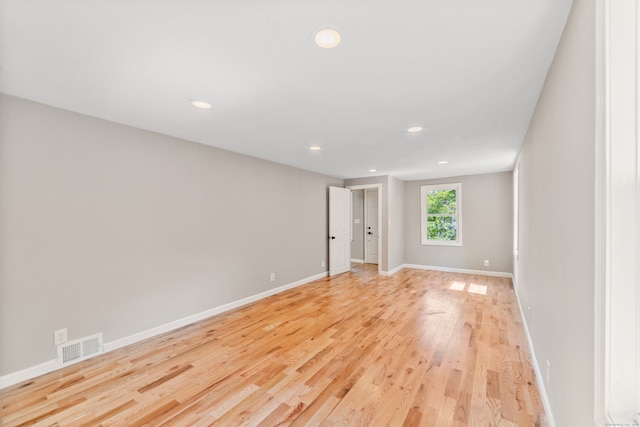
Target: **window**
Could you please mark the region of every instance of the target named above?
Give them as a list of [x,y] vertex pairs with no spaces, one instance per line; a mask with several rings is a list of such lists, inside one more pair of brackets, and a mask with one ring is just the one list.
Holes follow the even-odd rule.
[[441,245],[462,246],[461,231],[461,203],[462,195],[460,182],[451,184],[433,185],[421,186],[421,243],[424,245]]
[[513,222],[513,253],[516,261],[519,260],[519,163],[516,163],[513,173],[513,204],[514,208],[513,215],[514,213]]

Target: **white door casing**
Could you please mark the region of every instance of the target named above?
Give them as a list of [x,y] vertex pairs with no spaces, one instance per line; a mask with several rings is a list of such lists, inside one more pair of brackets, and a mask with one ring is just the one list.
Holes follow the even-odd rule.
[[595,417],[597,426],[640,425],[640,179],[640,106],[640,7],[636,0],[596,0],[596,140],[595,279]]
[[378,241],[379,237],[378,222],[378,193],[377,189],[366,189],[364,198],[365,204],[365,228],[364,232],[365,242],[365,262],[367,263],[378,264]]
[[351,190],[337,187],[329,186],[329,275],[332,276],[346,272],[350,270],[351,248]]
[[[371,184],[353,185],[347,186],[348,189],[352,190],[357,190],[376,189],[378,193],[378,229],[379,231],[378,246],[377,250],[379,255],[378,270],[378,274],[383,274],[383,270],[384,256],[383,257],[384,250],[388,250],[388,245],[385,239],[384,229],[382,227],[382,219],[384,212],[382,207],[383,191],[383,187],[381,183]],[[385,247],[383,250],[383,246]]]

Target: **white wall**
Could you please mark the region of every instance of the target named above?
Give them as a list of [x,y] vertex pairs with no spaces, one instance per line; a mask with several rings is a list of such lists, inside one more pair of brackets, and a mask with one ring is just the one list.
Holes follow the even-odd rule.
[[595,171],[594,162],[595,140],[595,0],[575,0],[569,18],[532,119],[519,160],[519,259],[516,263],[516,288],[525,311],[535,350],[535,356],[545,373],[546,361],[550,362],[551,381],[544,383],[557,427],[580,427],[593,425],[594,391],[594,189]]
[[[512,273],[512,199],[512,180],[510,172],[404,182],[404,199],[405,231],[404,235],[405,255],[405,263],[432,266],[472,270],[494,271],[506,273]],[[462,183],[462,246],[421,245],[420,205],[420,188],[423,185],[442,184],[445,183]],[[484,267],[484,260],[490,260],[490,267]]]
[[[324,272],[321,262],[327,259],[327,186],[343,186],[341,180],[53,108],[11,97],[0,96],[0,331],[0,376],[56,358],[52,331],[66,327],[72,339],[102,331],[107,342]],[[268,281],[270,272],[277,274],[275,282]]]

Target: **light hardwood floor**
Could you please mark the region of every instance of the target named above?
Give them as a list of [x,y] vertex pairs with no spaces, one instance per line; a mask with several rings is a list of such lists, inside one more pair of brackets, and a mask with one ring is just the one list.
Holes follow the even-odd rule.
[[546,426],[521,319],[510,279],[408,269],[387,277],[376,275],[377,266],[354,266],[352,272],[314,282],[160,336],[112,352],[0,391],[1,425],[121,425],[322,426],[326,425],[417,426]]

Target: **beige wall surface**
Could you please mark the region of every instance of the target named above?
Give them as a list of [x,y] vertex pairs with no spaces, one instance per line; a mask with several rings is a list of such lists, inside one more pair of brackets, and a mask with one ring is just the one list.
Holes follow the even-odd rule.
[[[341,180],[81,115],[6,96],[0,96],[0,348],[0,376],[56,358],[52,331],[68,327],[70,340],[102,331],[107,342],[327,271],[321,261],[327,261],[327,186],[343,186]],[[271,272],[277,274],[274,282],[268,281]]]
[[[432,266],[474,270],[494,271],[508,273],[512,273],[512,236],[513,208],[512,177],[510,172],[404,182],[405,246],[404,263]],[[462,246],[421,245],[420,203],[421,199],[420,189],[421,185],[442,184],[445,183],[462,183]],[[484,268],[483,260],[489,260],[490,266]]]
[[578,427],[593,425],[594,389],[594,243],[595,121],[595,0],[575,0],[567,24],[530,125],[519,160],[519,259],[515,264],[515,284],[525,312],[537,359],[545,373],[547,360],[550,364],[551,380],[545,386],[557,426]]
[[404,183],[402,180],[389,176],[389,181],[388,185],[389,191],[388,209],[389,221],[389,237],[388,241],[389,247],[388,270],[391,271],[400,266],[405,262],[404,245],[405,234],[404,213]]

